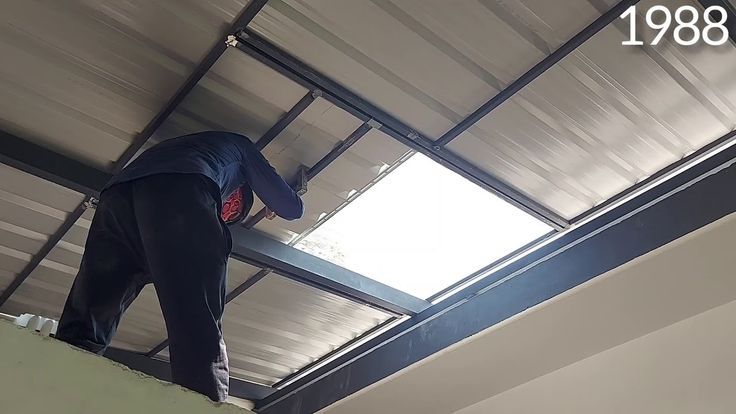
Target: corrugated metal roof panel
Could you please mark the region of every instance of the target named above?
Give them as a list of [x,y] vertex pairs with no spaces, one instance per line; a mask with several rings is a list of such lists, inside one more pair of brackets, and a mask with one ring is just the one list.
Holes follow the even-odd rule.
[[[68,214],[74,210],[83,199],[81,194],[4,165],[0,165],[0,230],[0,291],[4,289],[25,267],[53,233],[61,226]],[[39,268],[51,272],[63,272],[69,269],[68,263],[74,264],[74,258],[65,253],[58,253],[58,246]],[[21,304],[23,298],[14,296],[2,308],[11,313],[33,312],[30,308],[45,309],[50,308],[41,298],[30,296],[29,300],[31,307],[26,307]]]
[[9,299],[3,308],[11,314],[29,313],[59,320],[66,297],[71,286],[77,269],[46,259],[31,274]]
[[208,73],[188,95],[182,103],[157,133],[152,142],[203,130],[226,130],[244,134],[256,140],[278,121],[279,117],[298,101],[308,91],[251,58],[236,50],[228,49],[218,60]]
[[[639,48],[620,46],[628,35],[628,23],[620,21],[606,28],[450,144],[449,148],[521,190],[567,218],[573,218],[729,131],[736,116],[736,88],[731,75],[736,68],[736,49],[730,42],[718,48],[710,47],[689,48],[660,46]],[[671,9],[692,2],[672,1]],[[643,11],[655,2],[643,2],[640,7]]]
[[[78,270],[84,248],[84,242],[95,210],[86,210],[72,227],[65,237],[54,247],[40,264],[10,298],[3,308],[12,314],[25,313],[31,313],[51,318],[58,319],[61,315],[66,297]],[[78,194],[75,200],[77,205],[82,201],[82,196]],[[71,204],[66,207],[72,209],[77,207]]]
[[587,2],[583,0],[498,2],[459,2],[407,0],[399,2],[387,0],[310,1],[296,0],[272,0],[249,26],[257,32],[295,56],[432,137],[440,135],[562,43],[558,38],[576,32],[601,14]]
[[0,51],[4,62],[0,69],[0,93],[7,98],[0,100],[0,128],[104,169],[123,152],[133,138],[157,112],[219,36],[221,31],[243,7],[243,1],[224,0],[203,2],[199,1],[126,2],[112,1],[44,2],[32,0],[5,4],[0,19]]
[[4,246],[14,249],[18,249],[27,254],[34,254],[48,237],[52,233],[56,230],[66,217],[82,200],[82,195],[73,191],[2,164],[0,164],[0,232],[7,242]]
[[[387,320],[391,316],[380,311],[274,274],[269,274],[227,305],[223,326],[232,376],[253,382],[270,385],[287,376],[373,327]],[[168,359],[168,350],[163,350],[160,355]]]
[[155,290],[152,284],[148,284],[141,292],[138,297],[129,308],[122,318],[116,334],[112,341],[111,345],[117,347],[143,353],[147,352],[157,345],[167,337],[166,327]]
[[[149,283],[122,318],[117,334],[111,345],[144,353],[149,351],[168,337],[166,327],[154,286]],[[227,292],[231,291],[236,287],[244,282],[259,270],[249,265],[231,258],[228,262]]]

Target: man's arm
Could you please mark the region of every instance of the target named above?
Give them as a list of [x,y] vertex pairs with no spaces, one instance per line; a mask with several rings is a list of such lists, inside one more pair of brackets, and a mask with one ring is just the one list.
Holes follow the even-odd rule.
[[302,217],[304,212],[303,202],[299,196],[289,185],[276,171],[262,154],[251,142],[246,145],[246,161],[242,167],[253,192],[261,199],[269,210],[273,212],[277,215],[287,220],[294,220]]

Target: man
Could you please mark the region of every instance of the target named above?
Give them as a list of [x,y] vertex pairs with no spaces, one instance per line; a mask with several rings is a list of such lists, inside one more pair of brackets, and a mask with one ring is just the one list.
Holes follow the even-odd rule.
[[228,395],[229,376],[227,356],[222,336],[221,319],[225,305],[227,260],[232,246],[230,234],[220,215],[223,199],[241,187],[250,203],[246,208],[246,214],[252,204],[252,191],[260,198],[271,212],[287,220],[299,219],[304,212],[301,199],[273,168],[247,137],[228,132],[202,132],[165,141],[147,150],[115,176],[102,192],[90,229],[80,269],[68,297],[57,329],[56,338],[101,355],[110,343],[122,315],[146,284],[154,283],[168,331],[172,376],[174,382],[203,394],[215,401],[223,401]]

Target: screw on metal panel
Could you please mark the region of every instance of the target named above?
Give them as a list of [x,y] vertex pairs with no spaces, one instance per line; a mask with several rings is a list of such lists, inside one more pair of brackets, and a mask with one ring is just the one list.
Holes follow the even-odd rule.
[[93,197],[90,197],[89,199],[84,202],[84,208],[87,209],[96,209],[99,200]]
[[316,89],[312,91],[312,97],[315,98],[315,99],[323,96],[323,94],[322,90],[318,89]]
[[436,151],[440,151],[442,148],[442,147],[438,145],[434,145],[432,148]]
[[383,125],[383,124],[374,119],[370,119],[365,123],[372,128],[376,129],[380,129]]
[[238,41],[236,36],[231,34],[232,35],[228,35],[226,40],[225,42],[228,47],[235,47],[238,45]]

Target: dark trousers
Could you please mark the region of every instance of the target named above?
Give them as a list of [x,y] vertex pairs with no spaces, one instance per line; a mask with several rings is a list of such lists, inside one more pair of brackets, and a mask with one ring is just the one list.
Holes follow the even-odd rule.
[[176,383],[205,395],[216,402],[227,398],[229,381],[228,363],[221,325],[225,301],[227,259],[232,246],[229,231],[219,218],[216,185],[204,176],[193,174],[160,174],[116,185],[102,193],[91,225],[80,269],[68,297],[56,334],[58,339],[99,354],[103,353],[114,335],[122,315],[147,283],[154,283],[168,332],[172,379]]

